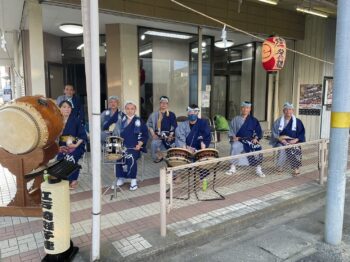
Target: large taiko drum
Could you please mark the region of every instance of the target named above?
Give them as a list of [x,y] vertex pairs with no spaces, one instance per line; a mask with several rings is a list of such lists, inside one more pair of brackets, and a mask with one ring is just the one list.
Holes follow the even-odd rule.
[[165,157],[166,162],[169,167],[173,167],[181,165],[188,164],[192,162],[192,154],[189,150],[181,148],[171,148],[167,150],[166,159]]
[[[207,149],[202,149],[198,151],[194,154],[194,158],[196,162],[201,162],[214,159],[219,157],[219,153],[216,149],[210,148],[205,148]],[[201,167],[209,169],[215,167],[215,165],[218,163],[211,163],[213,164],[208,164],[201,166]]]
[[54,143],[56,139],[60,134],[63,128],[63,118],[58,107],[53,100],[40,96],[25,96],[11,102],[0,108],[0,146],[12,154],[24,154],[30,152],[36,148],[44,148],[49,146]]

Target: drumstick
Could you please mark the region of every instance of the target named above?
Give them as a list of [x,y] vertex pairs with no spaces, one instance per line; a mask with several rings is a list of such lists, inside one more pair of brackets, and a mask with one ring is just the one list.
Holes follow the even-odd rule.
[[[131,149],[136,150],[134,146],[133,148],[124,148],[128,150],[129,149]],[[141,150],[143,147],[140,147]]]

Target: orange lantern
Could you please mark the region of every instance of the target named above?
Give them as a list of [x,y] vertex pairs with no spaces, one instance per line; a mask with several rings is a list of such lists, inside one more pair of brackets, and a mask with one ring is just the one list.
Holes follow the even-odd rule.
[[276,36],[272,36],[274,37],[270,37],[263,42],[262,51],[262,63],[265,70],[269,72],[275,72],[283,68],[286,56],[286,43],[284,39],[280,37]]

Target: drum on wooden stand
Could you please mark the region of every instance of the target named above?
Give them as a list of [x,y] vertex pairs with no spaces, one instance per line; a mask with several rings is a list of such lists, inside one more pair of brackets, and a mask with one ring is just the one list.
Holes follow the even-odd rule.
[[118,136],[110,136],[106,138],[104,150],[104,157],[106,161],[116,161],[122,159],[126,150],[124,146],[124,139]]
[[192,154],[189,150],[181,148],[171,148],[167,150],[167,152],[165,160],[167,164],[169,167],[173,167],[191,163],[192,161]]
[[0,108],[0,129],[4,131],[0,137],[0,146],[7,151],[16,155],[29,153],[36,148],[46,148],[53,144],[63,128],[63,118],[54,100],[39,96],[26,96],[17,99],[7,104]]

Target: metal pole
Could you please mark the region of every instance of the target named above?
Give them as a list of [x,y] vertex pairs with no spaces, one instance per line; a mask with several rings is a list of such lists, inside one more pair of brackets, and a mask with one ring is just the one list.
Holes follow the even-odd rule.
[[91,111],[89,108],[90,133],[91,154],[92,168],[92,238],[91,261],[97,261],[100,257],[100,225],[101,203],[101,151],[100,136],[101,132],[100,123],[100,71],[99,48],[99,26],[98,1],[82,0],[82,13],[84,29],[84,42],[85,64],[88,100],[89,106],[91,106]]
[[344,213],[344,207],[346,178],[345,174],[348,154],[348,141],[350,122],[350,89],[349,85],[350,81],[350,65],[349,61],[350,52],[349,48],[350,30],[350,1],[346,0],[338,0],[336,36],[335,55],[334,82],[333,99],[331,118],[330,151],[329,158],[328,183],[326,205],[325,230],[325,241],[330,244],[335,245],[341,244]]
[[90,1],[91,33],[91,69],[92,79],[91,83],[92,119],[92,172],[93,192],[92,223],[92,239],[93,243],[92,250],[92,261],[97,261],[100,257],[100,225],[101,203],[101,150],[100,137],[101,133],[100,124],[100,74],[99,43],[99,18],[98,1]]
[[[200,27],[198,27],[198,84],[197,88],[198,96],[197,100],[198,102],[198,106],[201,110],[202,105],[202,28]],[[199,112],[199,116],[201,116],[201,111]]]
[[163,169],[160,169],[160,226],[161,236],[164,237],[166,236],[166,210],[167,212],[166,203],[166,172],[165,168],[161,168]]

